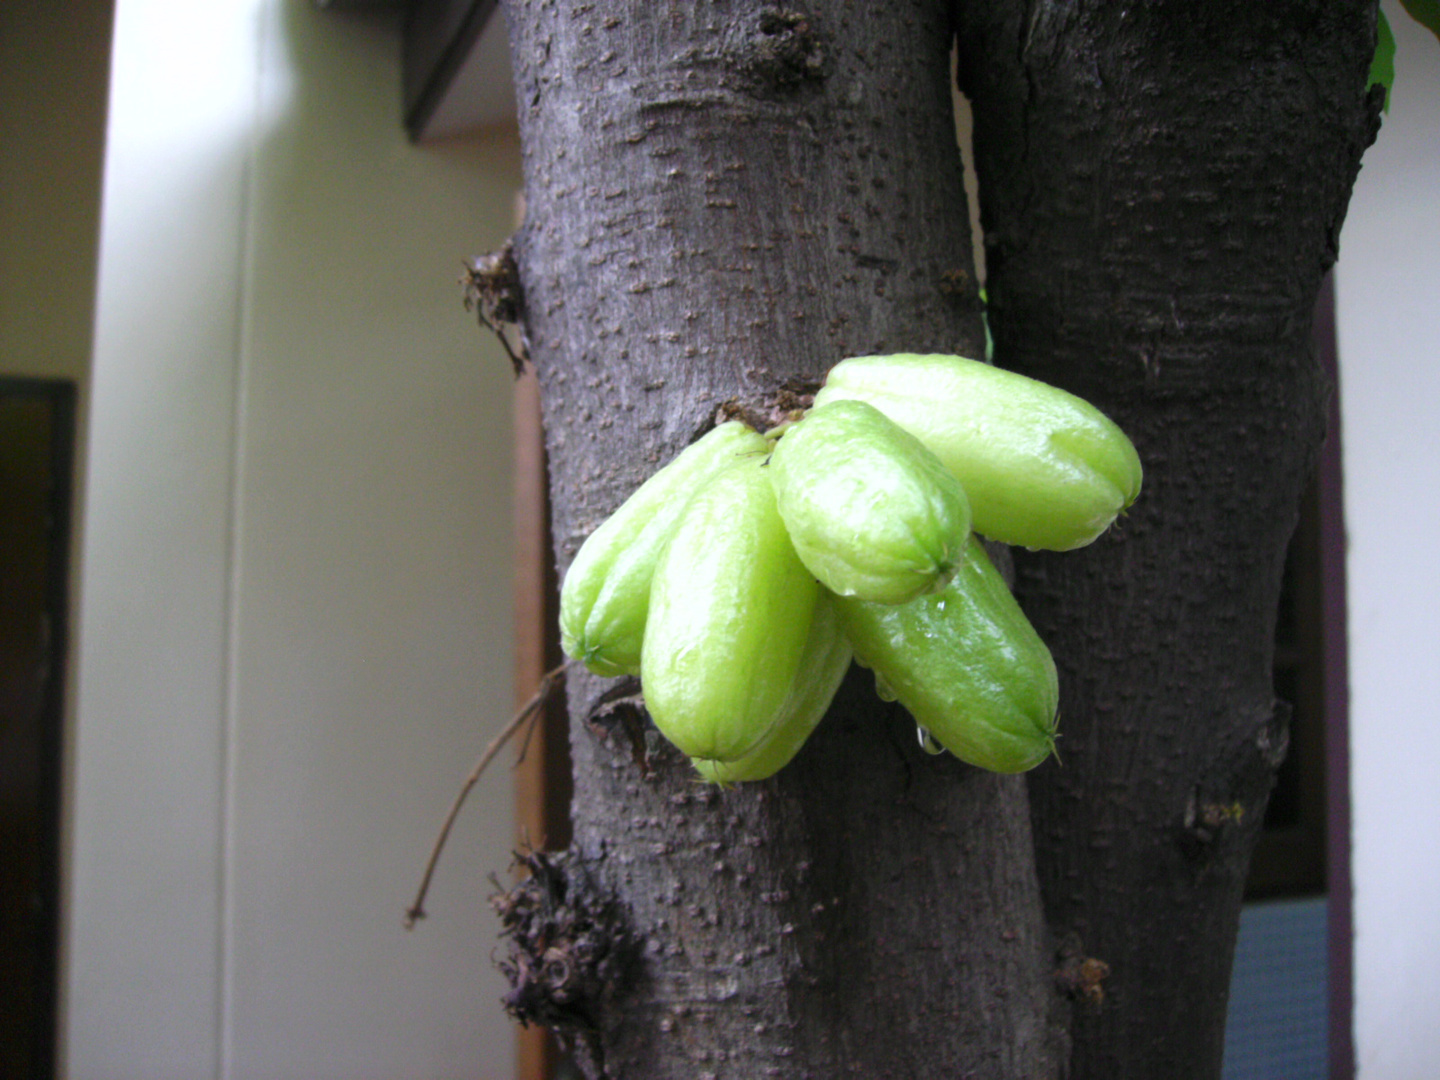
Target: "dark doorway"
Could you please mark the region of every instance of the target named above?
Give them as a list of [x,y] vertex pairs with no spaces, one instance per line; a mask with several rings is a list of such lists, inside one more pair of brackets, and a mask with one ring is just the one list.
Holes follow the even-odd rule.
[[0,377],[0,987],[0,1078],[40,1080],[54,1075],[59,881],[59,805],[71,488],[76,393],[72,384],[60,381]]

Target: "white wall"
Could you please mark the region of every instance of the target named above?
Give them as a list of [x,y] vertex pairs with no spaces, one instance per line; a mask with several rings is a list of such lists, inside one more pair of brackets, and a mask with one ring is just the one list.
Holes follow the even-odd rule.
[[420,148],[406,144],[399,121],[398,34],[383,18],[316,11],[308,0],[118,0],[116,15],[94,353],[64,994],[66,1075],[83,1080],[509,1077],[513,1064],[513,1027],[500,1011],[488,875],[505,872],[512,836],[511,785],[502,768],[478,789],[452,840],[428,904],[432,917],[408,935],[400,925],[440,817],[471,759],[510,710],[510,382],[508,364],[460,307],[460,260],[503,242],[519,177],[513,132]]
[[1440,706],[1434,676],[1440,657],[1440,327],[1440,44],[1389,0],[1384,6],[1397,38],[1396,82],[1379,140],[1367,153],[1343,232],[1337,280],[1348,586],[1355,952],[1355,1036],[1360,1080],[1430,1080],[1440,1074],[1440,900]]

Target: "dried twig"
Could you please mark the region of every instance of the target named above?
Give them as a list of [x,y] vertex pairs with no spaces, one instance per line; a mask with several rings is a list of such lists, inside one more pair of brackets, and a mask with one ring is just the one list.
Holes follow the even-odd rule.
[[512,346],[502,324],[493,322],[486,317],[484,313],[477,311],[478,320],[484,327],[492,332],[499,341],[510,361],[516,378],[520,377],[523,373],[526,356],[523,346],[518,354]]
[[442,824],[434,843],[415,899],[405,912],[405,928],[410,929],[425,916],[424,901],[440,855],[453,825],[466,798],[492,760],[527,720],[536,719],[571,664],[568,660],[543,675],[535,694],[491,741],[479,758],[457,794]]

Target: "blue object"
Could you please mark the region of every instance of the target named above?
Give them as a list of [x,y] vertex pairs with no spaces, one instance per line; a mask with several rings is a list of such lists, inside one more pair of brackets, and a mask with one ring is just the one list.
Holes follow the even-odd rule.
[[1326,1080],[1328,1060],[1327,973],[1328,963],[1326,898],[1322,897],[1248,904],[1242,911],[1230,992],[1222,1077],[1226,1080]]

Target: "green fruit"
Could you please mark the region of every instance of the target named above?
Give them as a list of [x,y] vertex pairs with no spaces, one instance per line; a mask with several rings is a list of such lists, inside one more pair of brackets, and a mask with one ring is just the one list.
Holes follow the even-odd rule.
[[773,775],[792,760],[824,716],[850,665],[852,650],[842,630],[833,598],[823,591],[819,594],[809,635],[796,677],[781,711],[781,717],[773,731],[755,749],[730,763],[696,758],[691,760],[700,775],[710,781],[723,784],[764,779]]
[[1090,544],[1139,494],[1143,470],[1133,444],[1113,422],[1084,400],[1048,384],[958,356],[899,354],[846,359],[833,368],[814,402],[817,408],[835,401],[853,399],[868,402],[919,439],[958,477],[969,499],[975,530],[992,539],[1033,548],[1068,550]]
[[775,497],[760,460],[722,472],[694,495],[654,571],[641,663],[641,681],[647,708],[659,730],[687,756],[732,762],[755,749],[781,720],[808,638],[820,588],[795,553],[775,506]]
[[563,650],[599,676],[638,675],[654,567],[691,497],[720,473],[748,460],[756,463],[770,450],[768,441],[738,420],[719,425],[685,450],[648,480],[585,541],[566,573],[561,594],[560,624]]
[[1048,649],[1033,629],[977,540],[972,538],[959,568],[945,589],[902,605],[882,605],[849,599],[838,600],[842,621],[858,662],[873,669],[881,696],[902,703],[926,733],[961,760],[996,772],[1017,773],[1034,767],[1053,751],[1058,703],[1057,673]]
[[838,400],[816,407],[784,432],[766,468],[776,493],[778,508],[801,560],[822,584],[837,594],[882,603],[902,603],[942,585],[952,571],[970,532],[970,510],[960,483],[921,442],[864,401]]

